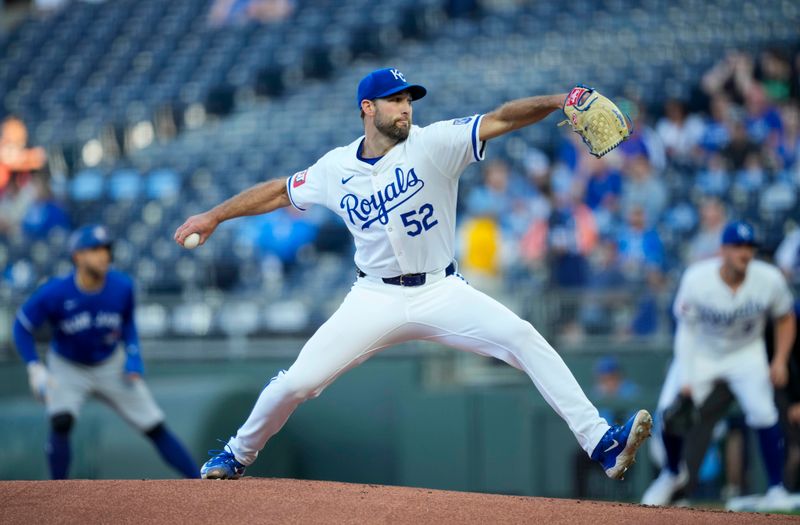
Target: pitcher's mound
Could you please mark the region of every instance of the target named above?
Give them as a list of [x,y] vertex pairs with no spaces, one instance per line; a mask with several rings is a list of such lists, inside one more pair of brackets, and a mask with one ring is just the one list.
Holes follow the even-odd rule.
[[246,478],[234,481],[170,480],[89,480],[0,482],[0,512],[3,524],[60,523],[185,523],[198,524],[293,523],[302,524],[321,523],[374,524],[385,523],[434,524],[457,523],[461,524],[540,523],[572,525],[681,524],[687,523],[737,525],[799,523],[800,517],[671,508],[651,508],[629,504],[469,493],[398,487],[284,479]]

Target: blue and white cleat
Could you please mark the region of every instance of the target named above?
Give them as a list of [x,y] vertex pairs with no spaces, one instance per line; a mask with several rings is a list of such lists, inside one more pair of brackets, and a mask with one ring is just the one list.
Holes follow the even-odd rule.
[[621,480],[629,467],[634,463],[637,450],[651,433],[652,423],[652,416],[645,410],[640,410],[629,419],[624,426],[616,425],[611,427],[602,438],[591,455],[592,460],[600,462],[609,478]]
[[224,450],[210,450],[209,453],[215,455],[203,465],[200,470],[201,479],[238,479],[244,474],[246,467],[236,459],[230,448],[226,445]]

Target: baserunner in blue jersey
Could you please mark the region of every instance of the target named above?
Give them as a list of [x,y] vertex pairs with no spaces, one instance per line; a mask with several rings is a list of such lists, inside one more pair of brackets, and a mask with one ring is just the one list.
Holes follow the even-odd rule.
[[[134,316],[134,293],[132,279],[124,273],[111,269],[111,239],[105,227],[97,225],[89,225],[76,230],[70,238],[69,247],[76,269],[66,276],[53,278],[37,289],[17,313],[13,331],[17,350],[27,365],[30,386],[35,397],[45,403],[51,426],[49,441],[46,447],[51,477],[55,479],[67,479],[71,455],[69,434],[84,402],[91,395],[106,402],[128,422],[151,440],[164,460],[186,478],[197,478],[200,471],[185,448],[165,425],[164,416],[143,380],[143,366]],[[41,362],[36,350],[33,335],[36,329],[46,323],[51,327],[52,339],[46,365]]]

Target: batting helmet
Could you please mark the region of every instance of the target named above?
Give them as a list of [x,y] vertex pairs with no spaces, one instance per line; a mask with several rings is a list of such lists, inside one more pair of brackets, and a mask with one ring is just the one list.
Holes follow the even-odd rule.
[[69,245],[70,255],[78,251],[100,247],[105,247],[110,250],[112,246],[112,240],[107,228],[101,225],[94,224],[83,226],[73,232],[69,240]]

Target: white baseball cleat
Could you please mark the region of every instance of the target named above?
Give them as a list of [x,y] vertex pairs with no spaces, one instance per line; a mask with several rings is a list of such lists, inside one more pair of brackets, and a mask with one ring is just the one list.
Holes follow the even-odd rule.
[[769,488],[764,496],[756,503],[756,510],[763,511],[790,511],[796,509],[798,501],[786,490],[782,484],[778,484]]
[[726,502],[726,510],[737,511],[764,512],[787,511],[792,511],[800,509],[800,494],[791,494],[780,484],[769,488],[765,495],[751,495],[732,498]]
[[650,485],[644,493],[641,500],[641,504],[645,505],[658,506],[671,505],[673,497],[677,491],[685,485],[688,480],[688,473],[685,468],[681,468],[678,474],[673,473],[667,468],[663,468],[660,474]]

